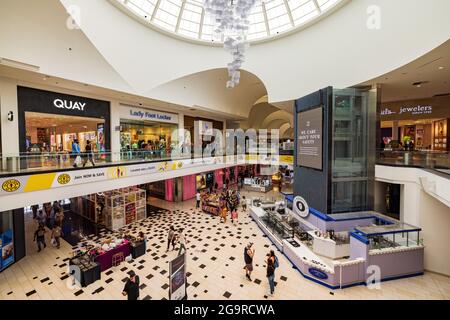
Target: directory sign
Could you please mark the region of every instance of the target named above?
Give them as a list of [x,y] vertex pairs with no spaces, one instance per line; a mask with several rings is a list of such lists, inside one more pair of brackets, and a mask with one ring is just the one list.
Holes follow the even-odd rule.
[[299,166],[322,170],[323,166],[322,156],[323,154],[323,107],[321,106],[305,111],[299,112],[297,116],[297,165]]

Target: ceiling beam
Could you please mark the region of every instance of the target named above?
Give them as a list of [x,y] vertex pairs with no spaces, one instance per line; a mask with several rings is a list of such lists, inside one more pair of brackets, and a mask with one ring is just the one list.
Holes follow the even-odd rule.
[[265,3],[263,2],[261,3],[262,7],[262,10],[264,18],[265,25],[266,29],[267,36],[270,36],[270,31],[268,21],[267,14],[265,6]]

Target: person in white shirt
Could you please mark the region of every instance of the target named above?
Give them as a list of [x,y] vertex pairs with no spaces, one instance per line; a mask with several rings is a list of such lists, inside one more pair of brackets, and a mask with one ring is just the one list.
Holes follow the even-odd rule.
[[182,250],[184,252],[186,252],[186,240],[185,236],[183,232],[183,229],[179,229],[178,238],[178,240],[180,244],[179,253],[178,251],[178,256],[182,254]]
[[197,191],[196,196],[196,209],[199,209],[200,207],[201,195],[199,191]]

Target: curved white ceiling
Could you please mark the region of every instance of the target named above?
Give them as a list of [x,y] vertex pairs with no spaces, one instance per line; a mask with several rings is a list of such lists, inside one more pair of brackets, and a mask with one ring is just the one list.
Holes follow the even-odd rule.
[[[156,97],[169,103],[174,101],[190,103],[176,103],[187,106],[198,105],[215,112],[219,107],[211,102],[217,95],[213,91],[225,88],[226,78],[208,86],[208,78],[197,78],[199,84],[178,90],[167,90],[171,82],[189,77],[203,71],[224,68],[230,58],[222,48],[200,45],[176,39],[155,31],[132,19],[107,1],[77,0],[42,0],[38,1],[17,0],[0,2],[0,56],[38,66],[40,73],[149,98]],[[442,44],[450,38],[450,0],[354,0],[320,21],[303,30],[278,39],[250,46],[243,68],[260,80],[266,89],[269,103],[292,100],[327,86],[345,87],[361,83],[391,71],[412,61]],[[80,29],[67,29],[68,16],[66,12],[72,5],[80,9],[81,19]],[[235,115],[248,114],[248,110],[239,112],[237,106],[221,106],[219,111]],[[374,12],[379,14],[379,30],[366,23],[373,18]]]
[[[446,0],[425,1],[421,0],[359,0],[351,1],[331,15],[306,29],[278,39],[251,46],[248,51],[243,68],[261,79],[267,90],[269,102],[287,101],[295,99],[325,86],[346,87],[366,81],[399,67],[421,56],[446,41],[450,34],[450,21],[446,12],[450,12],[450,1]],[[212,69],[223,68],[229,61],[228,55],[222,48],[200,45],[178,40],[155,31],[132,19],[107,1],[75,0],[59,0],[67,7],[74,5],[80,7],[82,14],[81,29],[104,57],[123,78],[141,94],[147,95],[160,85],[193,74]],[[160,98],[172,103],[174,92]],[[203,106],[201,94],[197,94],[198,104]],[[373,24],[378,18],[379,24]],[[223,80],[223,87],[227,79]]]
[[[202,0],[109,0],[122,8],[129,11],[131,15],[150,26],[191,40],[212,43],[223,42],[222,36],[215,34],[212,17],[204,12]],[[252,41],[279,36],[294,29],[298,29],[330,13],[348,0],[259,0],[255,5],[249,17],[250,25],[247,36],[248,41]]]

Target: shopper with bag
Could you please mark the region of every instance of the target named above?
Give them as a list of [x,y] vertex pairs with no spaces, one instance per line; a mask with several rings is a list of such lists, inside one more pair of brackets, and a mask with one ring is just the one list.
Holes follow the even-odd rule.
[[73,166],[76,167],[80,164],[81,164],[81,158],[80,156],[81,152],[78,140],[76,139],[75,138],[72,144],[72,151],[71,156],[74,160]]
[[86,143],[85,151],[84,155],[83,166],[84,168],[86,164],[89,160],[91,162],[92,166],[95,166],[94,157],[92,150],[92,148],[91,144],[89,140],[87,140]]
[[266,275],[268,279],[270,290],[269,294],[271,297],[274,293],[275,287],[275,265],[278,264],[277,261],[276,257],[273,250],[271,250],[267,255],[267,262],[266,260],[267,266],[266,271]]

